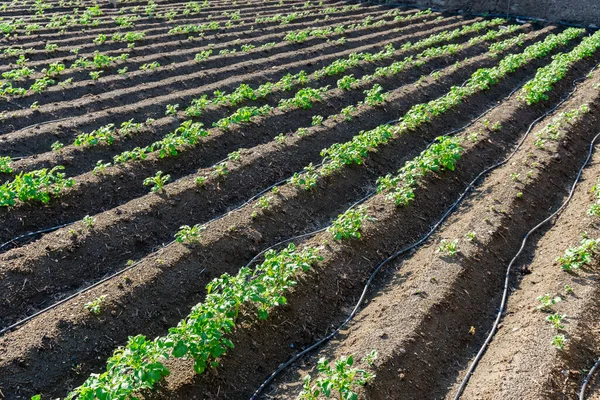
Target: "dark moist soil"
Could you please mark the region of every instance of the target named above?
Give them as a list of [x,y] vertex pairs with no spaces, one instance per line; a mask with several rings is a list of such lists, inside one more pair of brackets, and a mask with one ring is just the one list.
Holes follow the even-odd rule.
[[[82,240],[71,235],[69,227],[23,249],[16,249],[2,257],[6,262],[0,270],[4,272],[4,278],[0,284],[9,295],[5,298],[6,309],[16,318],[22,316],[34,303],[39,307],[46,304],[48,300],[78,287],[82,282],[99,277],[121,266],[129,259],[136,259],[145,255],[161,242],[170,241],[175,230],[183,224],[204,222],[227,210],[233,204],[240,203],[268,185],[286,178],[311,162],[318,162],[321,149],[334,143],[347,141],[362,129],[370,129],[388,121],[391,115],[401,115],[416,101],[425,101],[430,97],[437,97],[445,92],[447,88],[434,85],[428,89],[430,82],[425,82],[419,86],[405,87],[392,93],[388,108],[365,109],[357,118],[359,125],[354,121],[341,121],[323,129],[318,129],[313,136],[296,139],[294,144],[283,147],[275,142],[254,148],[251,155],[243,154],[241,167],[233,166],[230,176],[216,188],[208,187],[201,191],[203,204],[215,205],[210,208],[188,207],[198,201],[198,189],[191,178],[174,189],[170,199],[153,196],[143,197],[100,217],[93,231],[86,234]],[[446,72],[437,81],[460,82],[470,73],[465,68],[458,76],[453,72]],[[60,275],[47,270],[52,270],[58,259],[65,267]],[[358,90],[355,94],[354,104],[363,96]],[[120,255],[113,255],[115,247],[123,248]],[[31,296],[33,301],[26,301],[27,292]],[[210,171],[205,171],[199,175],[210,175]],[[9,320],[5,320],[3,316],[3,325],[8,325]],[[184,210],[175,204],[185,204]],[[43,281],[44,288],[40,290],[39,286]],[[47,260],[40,264],[41,259]]]
[[[56,110],[52,107],[42,107],[51,102],[58,93],[63,101],[78,99],[83,89],[87,95],[104,93],[123,87],[129,87],[141,83],[145,83],[178,75],[186,75],[193,72],[250,60],[260,59],[275,51],[296,51],[307,45],[324,42],[322,39],[311,39],[300,45],[288,42],[282,42],[282,38],[289,29],[300,29],[312,27],[314,23],[314,16],[311,21],[291,27],[278,27],[266,30],[258,29],[247,35],[241,35],[245,32],[230,33],[187,40],[187,37],[173,41],[161,40],[162,38],[173,39],[174,35],[167,32],[154,38],[149,38],[147,47],[142,45],[131,50],[121,43],[112,44],[113,50],[102,51],[103,54],[114,55],[129,54],[128,61],[103,69],[103,76],[96,82],[89,77],[89,70],[83,69],[66,70],[58,79],[58,83],[72,78],[74,82],[67,91],[56,85],[39,94],[32,94],[14,99],[11,103],[5,103],[0,107],[0,111],[14,111],[24,107],[29,107],[34,101],[39,103],[38,111]],[[65,55],[52,54],[52,58],[48,59],[47,55],[36,69],[40,70],[52,61],[64,63],[69,66],[76,58],[84,56],[93,57],[93,52],[99,50],[96,45],[77,47],[77,44],[63,44]],[[327,27],[355,21],[357,17],[363,18],[367,15],[374,17],[374,21],[384,20],[391,21],[391,17],[383,17],[383,10],[373,9],[368,13],[358,10],[353,13],[365,13],[361,15],[352,15],[329,19]],[[251,43],[257,47],[268,42],[280,42],[278,47],[261,51],[239,52],[223,56],[218,54],[220,49],[240,49],[241,45]],[[195,53],[211,48],[206,44],[216,45],[212,47],[213,53],[209,59],[199,64],[193,61]],[[139,71],[139,66],[153,61],[159,61],[162,67],[155,71]],[[38,73],[17,84],[21,87],[27,87],[44,74]],[[117,70],[126,64],[130,71],[123,77],[117,75]],[[81,52],[76,56],[70,52],[71,48],[79,48]],[[408,21],[390,23],[395,26],[407,25]],[[84,39],[85,43],[91,43],[97,34]],[[415,21],[433,19],[432,15],[415,19]]]
[[[96,279],[122,266],[127,260],[141,258],[162,242],[171,240],[173,232],[182,224],[202,223],[226,210],[228,206],[242,201],[258,191],[256,187],[265,187],[270,182],[275,182],[290,175],[312,161],[318,161],[317,154],[326,144],[346,140],[360,128],[369,129],[387,121],[390,114],[400,115],[415,101],[424,95],[420,86],[406,93],[406,86],[401,92],[391,93],[390,107],[364,111],[369,115],[368,121],[358,116],[364,123],[359,126],[354,122],[342,122],[323,132],[318,131],[314,137],[299,140],[298,144],[284,148],[275,143],[255,148],[252,155],[243,155],[245,167],[239,172],[232,169],[233,175],[227,179],[224,186],[220,184],[218,190],[209,188],[203,189],[205,204],[219,204],[214,210],[186,206],[197,202],[198,192],[192,178],[170,192],[175,202],[155,196],[140,199],[99,217],[93,231],[87,233],[80,239],[73,236],[69,227],[25,248],[13,250],[1,258],[6,262],[0,269],[5,276],[1,285],[9,295],[4,299],[11,314],[3,315],[3,325],[32,312],[32,303],[38,308],[47,305],[49,299],[55,299],[76,288],[83,282]],[[48,273],[58,260],[65,266],[60,274]],[[172,212],[165,214],[168,204],[186,204],[184,213],[177,206]],[[123,250],[119,256],[112,254],[117,246]],[[301,153],[296,152],[300,142],[304,142]],[[277,171],[276,176],[270,177],[270,171]],[[327,140],[322,135],[329,131]],[[264,169],[269,164],[268,175]],[[232,178],[241,172],[238,178]],[[43,289],[39,288],[43,281]],[[247,187],[245,191],[239,189]]]
[[[315,289],[308,294],[309,297],[313,295],[316,290],[328,294],[324,295],[327,310],[323,317],[318,317],[320,321],[319,322],[315,329],[309,329],[308,334],[299,339],[298,343],[295,338],[293,343],[307,344],[313,340],[323,332],[323,328],[328,326],[329,322],[327,320],[332,321],[331,312],[336,313],[336,309],[339,310],[339,305],[347,300],[341,300],[344,299],[349,299],[353,296],[347,290],[351,288],[355,291],[359,289],[361,285],[356,285],[357,281],[364,279],[364,272],[369,268],[371,264],[365,265],[365,259],[361,256],[363,255],[370,260],[379,259],[383,255],[387,253],[388,254],[398,245],[398,241],[390,238],[405,237],[407,241],[413,240],[421,231],[422,233],[433,219],[443,208],[439,207],[423,207],[422,204],[416,204],[417,210],[426,209],[437,210],[435,211],[426,213],[424,216],[415,214],[412,207],[406,208],[406,214],[405,218],[394,218],[389,222],[395,224],[394,229],[389,233],[387,229],[379,230],[375,229],[375,232],[369,232],[365,234],[366,239],[365,242],[352,243],[353,247],[356,244],[356,248],[352,249],[348,247],[344,249],[344,253],[350,252],[352,257],[356,258],[356,261],[362,260],[363,265],[359,268],[360,270],[355,272],[351,271],[348,276],[349,281],[345,281],[346,275],[337,273],[341,270],[342,266],[352,265],[355,263],[353,262],[349,264],[344,260],[337,258],[331,263],[338,266],[336,271],[333,271],[334,268],[327,269],[327,274],[332,273],[336,276],[341,276],[344,281],[341,286],[343,286],[341,296],[335,300],[328,298],[336,292],[328,289],[330,282],[335,282],[335,279],[329,281],[327,277],[323,276],[311,277],[323,282],[329,282],[323,286],[319,285],[315,285]],[[459,126],[470,120],[476,115],[474,111],[480,112],[482,111],[473,106],[484,106],[486,97],[482,95],[481,98],[475,98],[471,101],[464,104],[461,108],[463,112],[458,111],[457,114],[461,117],[457,119],[455,114],[453,118],[448,117],[425,129],[426,132],[429,132],[427,136],[430,136],[434,134],[439,134],[440,130],[450,122]],[[5,340],[20,340],[16,338],[24,335],[32,340],[39,342],[39,338],[45,336],[42,334],[34,334],[30,331],[41,328],[46,329],[54,325],[60,320],[54,319],[56,317],[48,315],[51,320],[44,320],[46,317],[34,320],[32,323],[28,324],[27,329],[21,329],[6,337]],[[116,309],[110,311],[111,314],[118,315],[121,310],[131,313],[136,311],[136,315],[143,315],[149,318],[149,323],[161,325],[161,329],[164,331],[169,324],[158,318],[156,318],[156,315],[171,316],[176,319],[180,318],[184,314],[178,315],[173,315],[172,313],[156,314],[152,312],[144,312],[143,310],[136,308],[134,309],[126,308],[122,305]],[[488,160],[490,156],[491,158],[498,157],[506,151],[506,146],[499,146],[497,145],[490,149],[482,149],[481,154],[477,155],[475,162],[480,163],[482,158]],[[448,185],[452,188],[451,193],[457,193],[462,186],[462,182],[453,180],[447,182],[445,181],[440,184],[445,187],[437,188],[437,181],[434,190],[437,193],[448,193],[446,189]],[[253,368],[248,369],[255,372],[255,379],[264,375],[273,364],[275,357],[281,359],[282,355],[285,358],[288,351],[286,346],[285,350],[286,354],[281,354],[272,358],[268,364],[261,367]],[[78,307],[71,303],[71,309],[65,311],[65,315],[73,314],[76,308],[78,314],[81,315],[81,305],[90,298],[99,295],[100,292],[93,291],[85,295],[89,297],[79,299]],[[166,292],[157,296],[152,296],[151,299],[162,298],[168,298],[179,302],[179,304],[186,304],[190,299],[190,293],[186,293],[183,300],[179,298],[172,293]],[[90,329],[89,335],[96,330],[94,329],[99,329],[97,325],[102,325],[115,330],[114,332],[110,332],[109,337],[113,338],[119,334],[116,322],[114,323],[108,323],[105,321],[93,326],[84,325]],[[437,203],[441,202],[446,203],[452,201],[454,195],[442,196],[442,197],[437,194],[428,197],[431,197],[426,201]],[[382,205],[377,206],[371,206],[375,209],[380,210],[383,215],[381,220],[387,221],[389,220],[385,217],[395,213],[394,210],[389,207]],[[498,88],[494,88],[499,91],[503,92],[503,96],[522,79],[522,76],[515,76],[513,81],[509,81],[506,86],[502,86],[506,89]],[[228,247],[228,251],[224,251],[231,259],[230,261],[238,260],[245,255],[240,254],[231,254],[232,247]],[[39,370],[34,374],[36,377],[36,382],[41,382],[42,376],[45,376],[52,372]],[[52,334],[48,335],[45,335],[49,340],[47,340],[47,349],[56,348],[57,344],[51,339]],[[66,344],[61,341],[60,346],[66,346],[70,349],[77,346],[75,343]],[[187,280],[175,281],[173,282],[182,286],[182,287],[191,280],[187,279]],[[30,359],[35,358],[34,355],[40,356],[39,349],[30,354],[32,355],[25,357]],[[290,334],[295,337],[297,333],[295,328],[292,333],[288,330],[284,335],[289,338]],[[132,295],[131,299],[149,299],[142,296],[138,297]],[[236,390],[241,390],[238,386],[237,389],[228,388],[226,392],[221,393],[229,393],[230,389],[237,393]],[[235,355],[226,359],[230,361],[235,361],[237,358]],[[295,301],[291,304],[305,304],[304,308],[307,303],[300,301]],[[138,320],[135,327],[138,332],[141,325]],[[293,296],[297,296],[300,293],[304,293],[307,291],[301,290]],[[5,347],[8,348],[16,348],[13,344]],[[239,269],[239,261],[233,264]],[[265,337],[264,333],[253,337]],[[212,253],[221,253],[212,248]],[[345,258],[350,257],[346,254],[339,257]],[[475,171],[480,168],[470,168],[471,171]],[[251,388],[247,386],[244,390],[247,392]],[[64,389],[65,385],[60,385],[60,390]],[[314,320],[308,326],[313,327]],[[132,281],[137,282],[137,275]],[[353,282],[347,288],[348,284],[345,282]],[[236,399],[237,394],[231,395]],[[533,73],[535,69],[533,69],[528,73]],[[199,286],[195,284],[196,289],[197,291]],[[277,340],[277,343],[272,343],[275,345],[280,344]],[[226,367],[224,371],[228,371],[230,370]],[[316,239],[319,244],[321,239]],[[266,330],[271,331],[271,326]],[[245,344],[240,347],[245,349]],[[171,398],[171,393],[166,397]],[[162,258],[159,254],[156,258]],[[115,282],[112,282],[113,285],[119,283]],[[100,339],[104,342],[106,338]],[[26,362],[23,365],[24,368],[27,364]],[[379,224],[375,227],[382,227]],[[154,334],[149,334],[149,336],[154,336]],[[485,94],[489,96],[490,92]],[[11,362],[10,365],[16,365]],[[13,376],[12,373],[7,375]],[[379,219],[380,214],[377,213]],[[61,326],[60,322],[57,326]],[[32,376],[30,372],[28,376]],[[207,378],[199,378],[203,380]],[[24,386],[22,382],[20,386]],[[215,396],[213,392],[211,396]],[[184,399],[186,395],[182,395]],[[195,271],[198,271],[197,266]],[[241,341],[244,342],[246,338]],[[46,366],[50,364],[45,363]],[[376,243],[375,247],[372,246]],[[223,272],[222,270],[217,273]],[[162,301],[161,306],[164,304]],[[510,138],[507,138],[510,142]],[[184,313],[187,311],[181,311]],[[113,345],[115,343],[109,343]]]
[[[110,18],[109,23],[104,22],[87,30],[83,33],[76,27],[66,27],[67,34],[58,33],[65,28],[43,29],[28,36],[21,35],[17,38],[11,37],[0,40],[14,46],[24,46],[40,50],[44,49],[46,41],[70,45],[84,44],[91,48],[92,39],[103,33],[109,36],[116,31],[137,30],[143,30],[151,34],[157,32],[166,32],[174,26],[208,21],[207,17],[212,13],[214,17],[209,21],[226,22],[230,18],[221,14],[214,16],[219,7],[212,8],[191,16],[177,15],[173,21],[142,19],[137,21],[133,28],[120,29],[112,19],[114,15],[106,16]],[[287,11],[303,3],[293,1],[286,4],[285,8],[280,5],[261,5],[261,16],[266,16]],[[228,12],[235,11],[246,12],[250,11],[254,14],[257,2],[253,4],[240,7],[230,6],[221,9]],[[243,13],[239,21],[254,21],[255,15],[250,19]],[[234,31],[240,29],[236,26],[223,28],[229,31]],[[306,8],[302,7],[302,11],[319,9],[314,7]],[[261,24],[256,24],[256,27],[269,26],[268,22]],[[333,6],[340,6],[344,3],[329,3]],[[186,40],[187,36],[179,35]],[[160,6],[156,12],[161,12]],[[41,24],[43,21],[35,21]],[[98,45],[99,49],[104,45]],[[108,19],[99,19],[105,21]],[[44,24],[50,21],[46,20]]]
[[[565,273],[555,259],[564,254],[565,250],[580,244],[582,231],[597,239],[599,230],[597,218],[587,215],[587,211],[594,198],[589,194],[597,181],[599,156],[596,152],[584,173],[573,198],[565,210],[548,231],[536,244],[536,249],[517,265],[520,274],[515,274],[514,290],[509,299],[505,316],[500,329],[469,382],[464,398],[468,399],[493,398],[497,396],[508,398],[537,398],[554,399],[577,398],[586,373],[598,357],[600,346],[599,338],[600,319],[598,293],[600,289],[597,262],[573,274]],[[578,135],[586,139],[597,132],[600,127],[597,117],[598,105],[594,104],[591,108],[591,114],[587,122],[578,124],[569,130],[567,139],[557,144],[549,142],[543,151],[535,150],[535,156],[541,154],[553,156],[573,147],[572,138]],[[557,333],[545,319],[548,314],[537,310],[537,297],[546,293],[562,296],[563,302],[552,307],[553,311],[566,316],[564,323],[567,328]],[[551,346],[552,337],[556,334],[565,334],[569,342],[564,351],[558,351]],[[597,79],[586,83],[588,98],[596,92],[592,87]],[[565,292],[565,284],[573,288],[572,295]],[[575,108],[578,104],[562,107],[566,110]],[[593,398],[590,391],[587,398]]]
[[[216,38],[211,38],[151,44],[133,49],[120,49],[103,53],[109,55],[120,55],[125,52],[130,55],[126,62],[120,62],[116,65],[103,69],[101,83],[95,84],[89,76],[89,70],[74,69],[60,75],[60,82],[72,78],[74,83],[69,86],[70,90],[66,91],[59,87],[52,87],[41,94],[33,94],[16,99],[11,103],[2,104],[1,111],[16,111],[22,106],[29,106],[35,101],[40,106],[53,102],[55,93],[60,92],[62,101],[78,99],[76,91],[72,88],[85,86],[88,95],[108,92],[117,88],[135,84],[139,80],[133,79],[137,76],[142,76],[145,82],[154,81],[178,74],[184,75],[200,68],[206,70],[226,58],[228,65],[238,62],[264,57],[272,52],[299,48],[296,44],[287,42],[279,43],[275,47],[263,50],[255,49],[249,53],[241,51],[224,56],[217,55],[221,49],[240,49],[242,45],[250,43],[257,47],[267,42],[280,42],[283,33],[291,28],[279,27],[267,30],[257,30],[247,33],[221,35]],[[78,57],[93,56],[93,52],[79,51],[78,56],[73,55],[69,49],[62,51],[53,51],[50,59],[47,51],[39,51],[41,61],[29,63],[30,67],[40,70],[52,62],[72,63]],[[211,57],[202,63],[201,67],[193,61],[195,54],[202,50],[208,50],[207,42],[213,44]],[[138,71],[140,66],[158,60],[163,67],[156,71]],[[129,71],[126,79],[107,79],[107,77],[117,78],[118,69],[127,64]],[[35,79],[44,75],[39,73],[25,81],[19,81],[20,87],[28,87]],[[302,29],[311,26],[312,20],[305,24],[293,25],[293,29]],[[7,65],[3,70],[10,70],[13,65]],[[35,58],[35,54],[28,53],[28,57]],[[315,43],[310,40],[307,44]]]

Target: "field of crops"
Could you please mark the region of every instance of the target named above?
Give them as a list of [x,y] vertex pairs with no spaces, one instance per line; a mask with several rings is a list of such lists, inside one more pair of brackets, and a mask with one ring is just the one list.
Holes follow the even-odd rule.
[[0,244],[0,399],[372,399],[599,399],[600,304],[600,142],[600,33],[582,29],[333,0],[260,0],[236,1],[118,0],[116,4],[83,0],[11,0],[0,4]]

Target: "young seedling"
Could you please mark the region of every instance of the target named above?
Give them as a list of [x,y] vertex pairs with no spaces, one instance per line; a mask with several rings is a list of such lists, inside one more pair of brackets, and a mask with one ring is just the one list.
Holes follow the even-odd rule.
[[537,299],[540,304],[537,308],[542,311],[550,311],[553,305],[562,301],[562,298],[559,296],[553,297],[548,293],[545,294],[540,296]]
[[11,166],[11,158],[7,156],[3,156],[5,157],[0,157],[0,173],[11,173],[13,170]]
[[213,171],[212,174],[216,176],[224,177],[228,175],[229,173],[229,171],[226,163],[224,162],[215,166]]
[[560,350],[562,350],[564,347],[567,341],[567,340],[564,335],[557,335],[553,337],[552,340],[551,344],[556,348]]
[[87,228],[90,229],[94,226],[96,219],[88,215],[86,215],[83,219],[82,221]]
[[572,294],[573,292],[573,290],[571,286],[570,285],[566,285],[565,284],[564,289],[567,294]]
[[103,160],[98,160],[95,167],[94,166],[93,173],[95,175],[97,175],[104,171],[106,171],[104,170],[112,164],[108,163],[103,163]]
[[592,262],[595,253],[598,247],[598,240],[596,239],[583,238],[579,247],[566,249],[564,256],[555,259],[560,263],[562,269],[566,271],[571,271],[575,269],[578,269]]
[[[355,386],[364,386],[373,379],[375,375],[362,369],[352,368],[354,363],[353,354],[347,357],[343,356],[338,360],[332,366],[327,359],[322,358],[318,361],[317,368],[319,375],[313,382],[312,376],[308,375],[302,380],[304,381],[303,390],[297,398],[303,400],[318,400],[322,394],[329,398],[335,392],[340,400],[354,400],[358,399],[358,395],[355,391]],[[378,354],[374,351],[364,358],[370,367]]]
[[312,126],[315,126],[322,125],[324,119],[323,117],[319,115],[316,115],[312,117]]
[[63,148],[64,146],[64,144],[58,141],[55,141],[51,146],[51,150],[52,152],[56,152]]
[[476,237],[476,235],[475,231],[469,231],[471,232],[467,232],[467,234],[465,236],[469,242],[471,242],[475,241]]
[[561,315],[557,313],[556,313],[546,317],[546,320],[552,324],[555,329],[560,330],[564,329],[564,324],[563,326],[562,321],[565,316],[566,315]]
[[285,139],[286,139],[285,135],[282,133],[281,133],[274,138],[277,143],[281,145],[285,143]]
[[270,204],[270,197],[266,196],[261,196],[257,202],[253,207],[256,208],[260,208],[264,210],[269,208]]
[[451,241],[445,239],[441,240],[441,241],[437,252],[450,257],[454,257],[457,254],[458,250],[458,239]]
[[197,243],[201,237],[201,231],[203,231],[207,228],[205,226],[196,224],[197,225],[191,226],[185,225],[180,227],[180,230],[176,233],[175,238],[178,243],[182,243],[189,244]]
[[165,115],[168,116],[170,115],[175,116],[177,115],[177,111],[179,107],[179,104],[169,104],[166,106],[166,110]]
[[202,176],[200,177],[196,177],[195,180],[196,186],[197,184],[200,188],[201,187],[205,186],[207,179],[207,177]]
[[235,151],[228,154],[228,160],[233,162],[238,161],[241,159],[241,151],[237,150],[239,151]]
[[155,176],[144,179],[143,183],[146,187],[152,185],[151,192],[155,193],[159,193],[164,190],[164,186],[170,179],[170,175],[163,175],[162,176],[163,172],[158,170]]
[[318,174],[315,171],[315,169],[311,163],[309,166],[305,167],[305,173],[295,173],[291,179],[290,177],[290,183],[296,187],[300,187],[306,190],[309,190],[316,187]]
[[101,295],[101,296],[89,302],[84,304],[84,308],[89,311],[93,314],[97,315],[101,313],[101,306],[103,302],[106,297],[106,295]]
[[338,240],[354,238],[359,239],[361,235],[360,231],[364,220],[375,220],[367,214],[367,209],[363,206],[360,207],[346,211],[345,213],[339,215],[338,217],[327,230],[331,233],[334,239]]

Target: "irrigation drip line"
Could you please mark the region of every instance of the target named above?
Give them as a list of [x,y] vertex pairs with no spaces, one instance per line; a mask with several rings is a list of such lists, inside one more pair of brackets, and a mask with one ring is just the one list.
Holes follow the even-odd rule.
[[469,13],[453,11],[441,8],[421,6],[414,4],[389,2],[385,1],[384,3],[369,0],[364,2],[384,6],[425,10],[430,9],[431,11],[453,15],[492,18],[503,18],[509,20],[514,20],[519,23],[526,22],[532,22],[548,24],[554,24],[568,27],[572,27],[595,30],[600,29],[600,28],[562,21],[552,21],[541,18],[518,15],[507,13],[499,14],[501,13]]
[[70,225],[74,224],[76,222],[69,222],[63,224],[39,230],[34,232],[30,232],[19,236],[12,239],[4,243],[0,244],[0,250],[3,250],[2,249],[10,244],[14,244],[15,241],[18,241],[22,239],[40,234],[45,233],[51,232]]
[[15,133],[33,128],[40,126],[42,126],[48,124],[55,123],[63,121],[70,119],[77,118],[75,117],[66,117],[58,119],[52,120],[51,120],[33,124],[17,130],[12,133]]
[[591,380],[595,372],[600,366],[600,359],[598,359],[592,368],[589,372],[584,381],[579,395],[579,400],[585,400],[585,394],[587,386]]
[[[410,245],[396,252],[381,262],[373,271],[367,280],[364,286],[361,294],[352,311],[344,321],[334,330],[330,334],[298,353],[282,364],[259,386],[250,398],[250,400],[255,400],[275,378],[292,364],[310,352],[326,343],[336,336],[356,315],[366,296],[368,290],[375,277],[384,266],[399,256],[416,248],[428,240],[474,187],[476,182],[485,175],[497,168],[507,163],[517,152],[522,146],[534,127],[543,119],[552,113],[566,101],[575,92],[577,83],[586,79],[584,77],[573,80],[573,89],[568,93],[554,106],[532,122],[523,136],[513,151],[503,160],[489,167],[478,174],[467,186],[454,203],[452,203],[442,216],[430,229],[426,234],[417,241]],[[519,84],[505,99],[505,100],[512,96],[523,84]],[[476,121],[472,121],[463,128],[453,131],[453,134],[458,132],[473,124]],[[482,114],[478,119],[500,105],[501,104],[497,104]],[[591,73],[596,67],[590,70]]]

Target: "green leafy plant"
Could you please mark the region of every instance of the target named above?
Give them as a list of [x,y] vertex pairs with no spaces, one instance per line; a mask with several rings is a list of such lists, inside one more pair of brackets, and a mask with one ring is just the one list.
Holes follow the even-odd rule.
[[383,93],[383,89],[380,84],[375,84],[371,90],[366,90],[363,92],[367,95],[364,101],[367,105],[371,106],[375,106],[384,103],[387,98],[387,94]]
[[556,259],[560,264],[562,269],[566,271],[571,271],[575,269],[578,269],[592,262],[594,256],[598,247],[598,240],[586,238],[584,237],[581,242],[581,245],[577,247],[567,249],[564,255]]
[[216,176],[224,177],[228,175],[229,174],[229,170],[227,166],[227,163],[223,162],[214,166],[214,168],[212,174]]
[[268,209],[270,205],[270,200],[272,199],[268,196],[264,195],[265,196],[261,196],[257,202],[253,207],[255,208]]
[[164,190],[164,186],[170,179],[170,175],[163,175],[163,171],[157,171],[155,176],[149,177],[144,179],[143,183],[146,187],[151,185],[151,192],[155,193],[159,193]]
[[177,111],[179,106],[179,104],[169,104],[166,106],[166,110],[165,115],[167,116],[171,115],[173,116],[177,115]]
[[236,162],[240,160],[241,158],[241,150],[237,150],[239,151],[235,151],[228,154],[228,160],[234,162]]
[[22,172],[15,177],[13,181],[9,181],[0,186],[0,206],[14,206],[17,200],[24,202],[38,201],[44,204],[48,204],[52,196],[57,196],[67,188],[72,187],[75,181],[71,178],[66,178],[64,173],[58,172],[65,169],[63,166],[57,166],[49,170],[45,169],[27,172]]
[[444,239],[443,240],[442,239],[438,248],[438,252],[450,257],[452,257],[456,255],[458,251],[458,239],[451,241]]
[[588,214],[592,216],[600,217],[600,179],[599,179],[597,184],[592,187],[591,192],[593,193],[595,202],[590,206],[588,210]]
[[96,175],[100,174],[101,172],[106,171],[104,170],[112,164],[109,163],[103,163],[103,160],[98,160],[93,170],[93,174]]
[[175,238],[178,243],[182,243],[191,244],[199,242],[201,236],[201,232],[207,228],[205,226],[196,224],[192,226],[185,225],[180,227],[179,231],[176,233]]
[[58,141],[55,141],[51,146],[51,151],[54,152],[58,151],[64,147],[64,144]]
[[101,295],[101,296],[91,301],[84,304],[84,308],[93,314],[98,315],[101,313],[101,307],[103,302],[106,297],[106,295]]
[[96,219],[88,215],[86,215],[83,219],[82,221],[87,228],[90,229],[93,227],[96,221]]
[[102,72],[103,71],[91,71],[89,74],[89,75],[92,79],[93,80],[98,80]]
[[315,171],[315,169],[311,163],[309,166],[305,167],[305,173],[296,173],[290,178],[290,182],[293,186],[304,188],[305,190],[309,190],[316,187],[318,175]]
[[543,295],[540,295],[537,299],[540,304],[537,308],[542,311],[550,311],[553,305],[562,301],[562,298],[559,296],[553,297],[548,293],[547,293]]
[[374,220],[374,218],[368,216],[366,207],[362,206],[348,210],[342,214],[341,213],[327,230],[332,235],[335,240],[340,240],[353,238],[357,239],[361,237],[361,232],[362,223],[366,220]]
[[200,177],[196,177],[194,181],[195,181],[196,185],[200,186],[198,187],[202,187],[206,184],[207,178],[208,177],[201,176]]
[[0,157],[0,173],[11,173],[13,170],[11,166],[11,158],[7,156],[2,156],[4,157]]
[[131,336],[125,346],[116,350],[107,362],[106,372],[99,374],[93,374],[80,386],[68,395],[66,399],[91,399],[98,397],[117,399],[127,399],[141,390],[153,388],[161,379],[169,374],[169,370],[163,363],[165,359],[189,357],[194,360],[194,371],[199,375],[209,367],[219,367],[219,359],[234,345],[227,337],[234,329],[241,313],[256,312],[258,319],[267,319],[270,310],[286,302],[285,293],[296,284],[295,277],[301,271],[307,271],[313,263],[319,260],[318,249],[309,247],[299,250],[291,243],[287,248],[278,252],[271,250],[265,253],[265,262],[253,269],[243,267],[236,276],[225,274],[207,284],[205,301],[193,307],[191,313],[176,326],[169,329],[168,335],[149,340],[141,335]]
[[566,344],[567,340],[565,336],[563,335],[557,335],[553,337],[552,340],[551,344],[556,348],[560,350],[562,350]]
[[560,330],[564,329],[564,325],[562,323],[563,318],[564,320],[565,315],[561,315],[557,313],[552,314],[546,317],[546,320],[552,324],[555,329]]
[[554,84],[564,78],[571,66],[583,58],[591,57],[600,47],[600,31],[595,33],[583,39],[579,45],[574,48],[571,52],[557,54],[552,62],[548,65],[539,69],[533,79],[525,84],[519,97],[530,105],[549,98],[547,94],[552,89]]
[[[336,360],[333,365],[326,358],[321,358],[317,364],[318,376],[315,380],[308,374],[303,380],[303,389],[298,398],[305,400],[316,400],[323,396],[330,398],[335,393],[340,400],[358,400],[358,395],[355,391],[357,386],[364,386],[373,379],[375,375],[363,369],[353,368],[355,358],[351,355],[347,357],[343,356]],[[370,367],[377,356],[376,350],[365,358]]]

